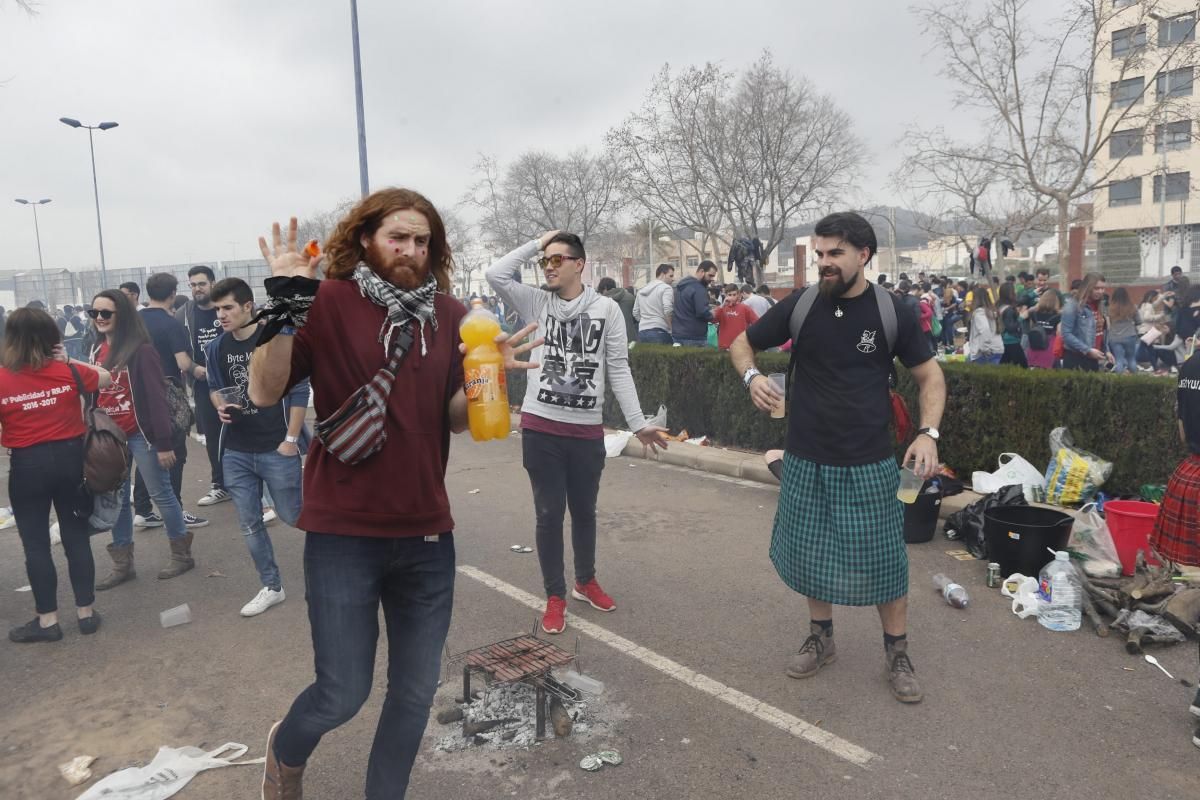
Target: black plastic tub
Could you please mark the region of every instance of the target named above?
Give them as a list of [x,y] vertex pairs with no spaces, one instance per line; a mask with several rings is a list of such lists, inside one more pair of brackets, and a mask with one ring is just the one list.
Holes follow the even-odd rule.
[[1074,520],[1072,516],[1056,510],[1032,506],[1001,506],[986,511],[984,517],[984,532],[988,550],[988,560],[1000,563],[1002,577],[1017,573],[1036,577],[1044,565],[1054,558],[1049,550],[1062,550],[1066,548]]

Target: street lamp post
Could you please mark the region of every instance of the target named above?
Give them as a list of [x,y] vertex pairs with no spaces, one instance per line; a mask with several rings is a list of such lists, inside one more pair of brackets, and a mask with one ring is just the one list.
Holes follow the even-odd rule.
[[40,231],[37,218],[37,206],[52,202],[49,198],[34,201],[18,198],[14,201],[23,205],[27,205],[32,208],[35,227],[35,234],[37,245],[37,249],[39,264],[39,270],[43,291],[43,302],[46,303],[47,309],[53,308],[50,300],[47,281],[45,274],[41,247],[40,246]]
[[350,0],[351,12],[352,39],[357,125],[357,129],[361,196],[365,198],[369,193],[369,186],[367,160],[361,64],[358,27],[357,0]]
[[84,128],[88,130],[95,202],[102,274],[101,280],[102,288],[107,288],[107,276],[103,240],[95,161],[93,135],[94,130],[107,130],[118,127],[118,123],[110,121],[100,123],[94,126],[82,124],[79,120],[63,117],[59,121],[73,128]]

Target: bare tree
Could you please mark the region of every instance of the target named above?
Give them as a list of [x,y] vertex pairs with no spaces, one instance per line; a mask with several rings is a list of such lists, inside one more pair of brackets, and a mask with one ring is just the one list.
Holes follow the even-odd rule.
[[337,225],[359,201],[359,198],[343,198],[332,208],[322,211],[313,212],[298,222],[297,235],[297,241],[303,243],[315,240],[323,246],[333,232]]
[[733,76],[711,64],[685,69],[675,76],[665,66],[650,89],[644,107],[609,134],[608,141],[623,170],[625,192],[654,217],[674,227],[688,227],[702,234],[704,248],[711,238],[727,244],[734,235],[754,236],[764,242],[764,260],[781,244],[788,228],[806,211],[824,207],[855,185],[865,150],[852,131],[851,118],[807,82],[776,66],[770,53],[766,52],[734,83]]
[[[1110,147],[1114,131],[1143,130],[1181,104],[1169,91],[1152,90],[1171,70],[1195,63],[1195,45],[1189,39],[1150,50],[1146,46],[1146,28],[1178,13],[1153,0],[1143,0],[1134,7],[1115,8],[1111,0],[1067,0],[1060,18],[1046,25],[1043,6],[1030,0],[990,0],[980,9],[968,0],[950,0],[916,9],[934,53],[945,62],[941,73],[955,84],[955,96],[969,127],[985,132],[977,140],[952,138],[941,130],[912,130],[905,138],[905,157],[927,165],[917,171],[954,196],[954,181],[964,175],[1020,197],[1016,217],[1036,217],[1044,204],[1049,206],[1057,223],[1060,269],[1066,274],[1071,206],[1115,180],[1133,177],[1120,150]],[[1097,169],[1097,161],[1107,148],[1113,158]],[[1114,30],[1128,31],[1128,40],[1113,38]]]
[[479,227],[485,241],[498,250],[508,250],[549,230],[561,230],[575,232],[585,241],[611,224],[620,206],[617,166],[607,154],[594,156],[582,149],[563,157],[539,151],[525,152],[504,170],[493,157],[482,156],[476,167],[477,181],[463,201],[481,212]]
[[472,275],[483,267],[489,262],[488,254],[478,243],[478,232],[476,226],[470,224],[455,210],[440,211],[454,262],[455,276],[459,283],[460,291],[463,296],[469,295]]

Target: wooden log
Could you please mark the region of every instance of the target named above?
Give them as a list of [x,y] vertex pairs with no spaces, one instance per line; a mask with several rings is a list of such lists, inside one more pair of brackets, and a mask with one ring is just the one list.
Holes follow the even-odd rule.
[[1130,630],[1128,634],[1125,646],[1126,651],[1130,654],[1139,655],[1143,653],[1142,643],[1144,638],[1150,633],[1149,629],[1144,627],[1135,627]]
[[1098,636],[1106,638],[1109,634],[1109,627],[1100,616],[1092,599],[1087,592],[1081,593],[1082,605],[1082,609],[1084,613],[1092,623]]
[[1171,602],[1169,597],[1156,602],[1136,602],[1134,605],[1134,610],[1140,610],[1155,616],[1160,616],[1164,613],[1169,602]]
[[1149,583],[1144,586],[1130,592],[1130,596],[1134,601],[1143,600],[1150,600],[1162,597],[1168,596],[1174,593],[1176,586],[1169,578],[1165,579],[1157,579],[1155,582]]

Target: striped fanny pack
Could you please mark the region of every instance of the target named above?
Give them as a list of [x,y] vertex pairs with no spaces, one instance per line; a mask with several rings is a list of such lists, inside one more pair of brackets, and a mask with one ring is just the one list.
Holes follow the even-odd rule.
[[394,350],[387,364],[366,384],[353,393],[332,415],[315,425],[316,432],[325,449],[345,464],[353,465],[361,462],[381,449],[387,439],[385,427],[388,398],[395,382],[397,370],[414,341],[411,323],[398,330]]

